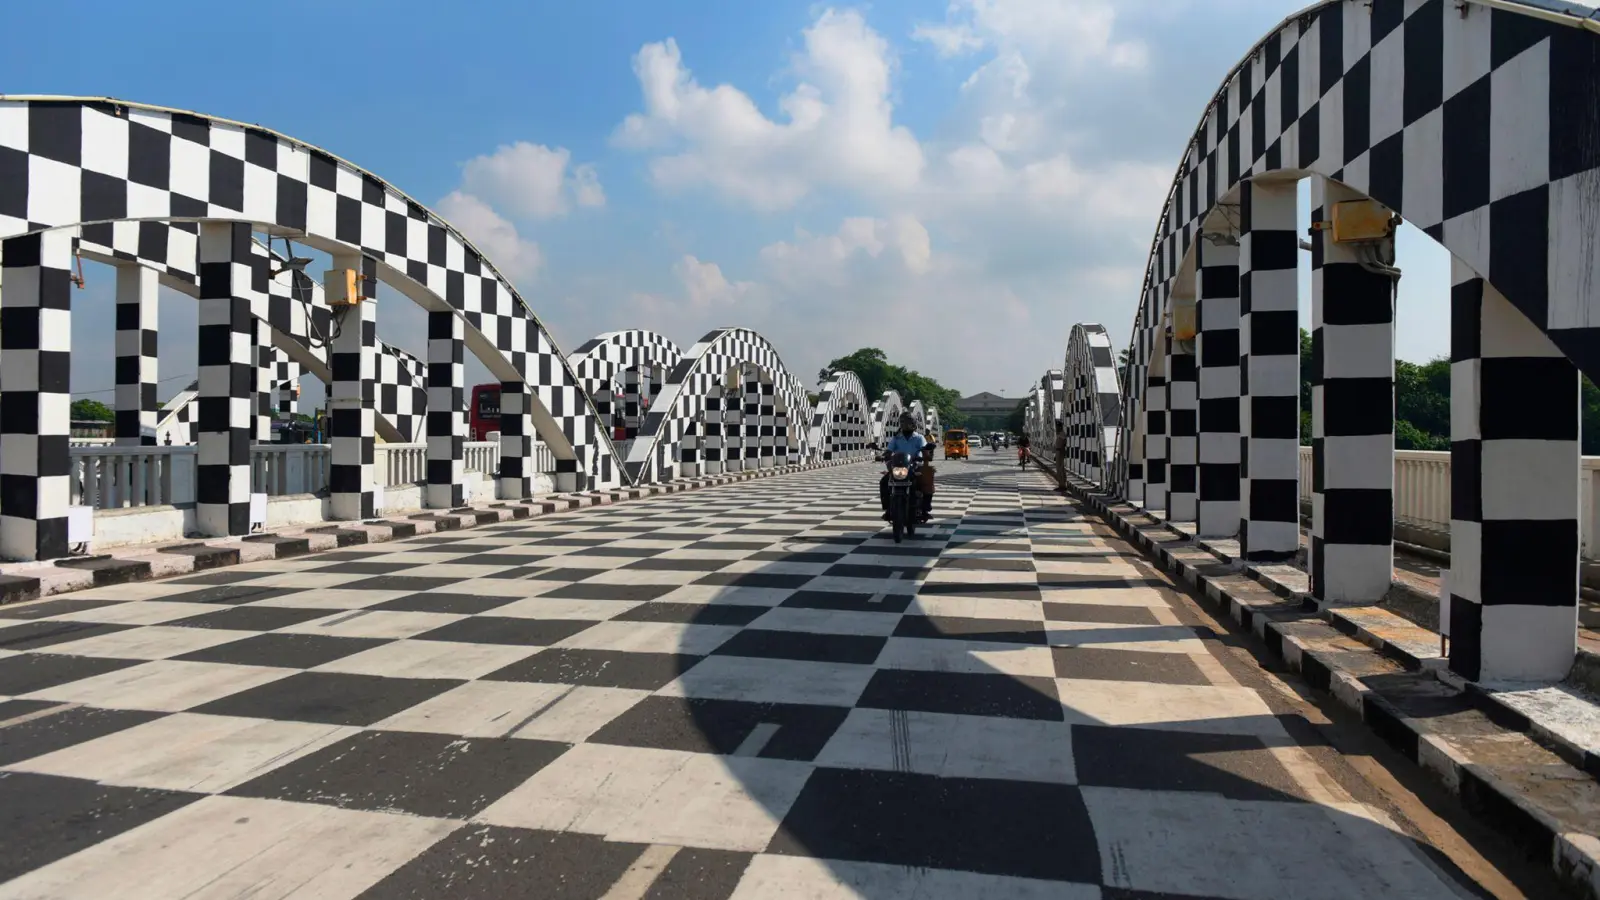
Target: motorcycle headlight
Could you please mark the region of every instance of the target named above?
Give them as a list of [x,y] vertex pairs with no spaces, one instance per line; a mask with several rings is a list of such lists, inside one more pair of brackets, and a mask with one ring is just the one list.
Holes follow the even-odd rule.
[[898,480],[901,479],[905,479],[908,475],[909,471],[907,467],[894,467],[891,471],[892,477]]

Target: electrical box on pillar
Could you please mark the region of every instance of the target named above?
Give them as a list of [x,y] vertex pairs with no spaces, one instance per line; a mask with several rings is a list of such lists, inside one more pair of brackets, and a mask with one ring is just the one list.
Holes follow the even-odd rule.
[[1369,242],[1383,240],[1394,232],[1393,213],[1375,201],[1367,199],[1336,202],[1332,208],[1332,239],[1337,243]]
[[324,290],[327,303],[333,307],[359,305],[362,299],[361,286],[362,275],[355,268],[329,270],[324,277]]
[[1174,298],[1172,312],[1172,333],[1174,341],[1181,345],[1187,346],[1193,342],[1197,332],[1197,302],[1191,298]]

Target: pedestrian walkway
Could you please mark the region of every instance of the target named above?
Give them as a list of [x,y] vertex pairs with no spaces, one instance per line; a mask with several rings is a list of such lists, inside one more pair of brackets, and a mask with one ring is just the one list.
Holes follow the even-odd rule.
[[895,545],[879,520],[873,467],[824,469],[736,485],[146,583],[95,589],[0,610],[0,898],[351,897],[825,898],[1458,897],[1463,888],[1388,814],[1362,802],[1322,764],[1263,675],[1230,660],[1219,637],[1130,546],[1071,506],[1040,474],[984,458],[941,464],[933,529]]

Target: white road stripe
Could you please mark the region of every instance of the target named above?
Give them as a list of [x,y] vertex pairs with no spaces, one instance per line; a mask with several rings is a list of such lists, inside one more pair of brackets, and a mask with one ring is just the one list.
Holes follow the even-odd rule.
[[601,900],[641,900],[664,871],[680,848],[676,846],[656,844],[647,848],[602,897]]
[[779,729],[779,724],[763,722],[757,724],[734,752],[734,756],[757,756]]
[[[887,590],[881,590],[869,598],[869,603],[880,603],[886,598]],[[901,571],[895,571],[890,573],[889,580],[898,580],[901,575]]]

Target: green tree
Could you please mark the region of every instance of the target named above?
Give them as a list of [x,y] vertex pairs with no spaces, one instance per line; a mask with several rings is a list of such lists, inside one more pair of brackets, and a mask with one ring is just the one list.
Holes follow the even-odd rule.
[[115,420],[114,411],[104,403],[96,400],[86,398],[73,401],[70,407],[70,418],[76,420],[110,422]]
[[875,401],[887,390],[896,390],[906,404],[919,399],[925,406],[939,409],[941,422],[947,427],[956,427],[965,423],[967,417],[955,407],[961,396],[958,390],[945,387],[935,380],[917,372],[889,362],[885,353],[877,348],[862,348],[847,356],[834,359],[819,374],[824,381],[831,372],[848,370],[854,372],[862,382],[869,403]]

